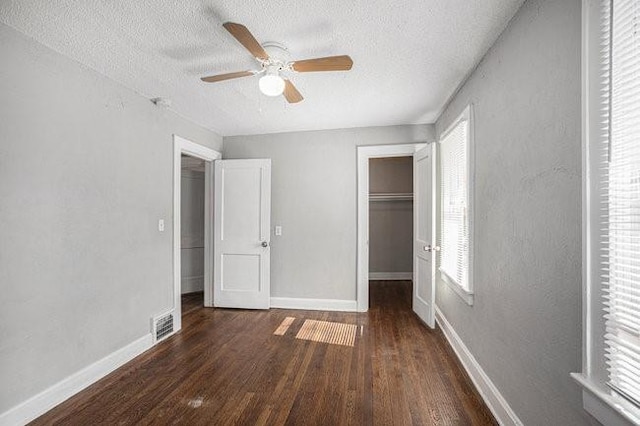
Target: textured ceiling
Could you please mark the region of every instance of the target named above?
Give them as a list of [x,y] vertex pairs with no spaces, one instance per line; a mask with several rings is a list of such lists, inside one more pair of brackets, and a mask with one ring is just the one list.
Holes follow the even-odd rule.
[[[238,0],[205,1],[191,0],[110,0],[2,0],[0,4],[0,20],[56,51],[68,56],[149,98],[166,97],[172,100],[171,110],[224,136],[306,130],[433,122],[449,97],[494,41],[521,4],[522,0]],[[222,27],[224,21],[239,22],[248,27],[260,42],[277,41],[287,46],[293,59],[345,54],[353,58],[355,67],[349,72],[295,74],[291,78],[306,99],[301,103],[289,106],[282,97],[269,98],[259,93],[257,78],[252,77],[212,84],[201,83],[199,77],[217,73],[252,69],[257,65],[251,57]]]

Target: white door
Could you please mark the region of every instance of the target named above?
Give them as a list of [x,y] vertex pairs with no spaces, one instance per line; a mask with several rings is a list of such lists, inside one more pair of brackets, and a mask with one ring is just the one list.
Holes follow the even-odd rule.
[[250,160],[220,160],[215,162],[214,243],[214,307],[264,309],[270,308],[270,215],[271,193],[271,159],[252,159]]
[[413,310],[429,327],[434,328],[435,282],[435,254],[436,248],[434,240],[435,234],[433,225],[434,221],[434,164],[435,144],[430,144],[414,154],[414,271]]

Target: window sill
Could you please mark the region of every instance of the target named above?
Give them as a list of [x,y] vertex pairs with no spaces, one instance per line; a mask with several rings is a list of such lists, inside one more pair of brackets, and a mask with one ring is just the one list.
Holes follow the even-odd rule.
[[446,283],[456,294],[464,300],[464,302],[470,306],[472,306],[474,302],[474,293],[468,291],[464,289],[447,275],[444,271],[440,271],[440,276],[442,281]]
[[571,373],[572,378],[583,387],[583,408],[605,426],[627,426],[630,422],[633,424],[640,424],[640,410],[628,401],[622,397],[614,394],[606,388],[596,383],[582,373]]

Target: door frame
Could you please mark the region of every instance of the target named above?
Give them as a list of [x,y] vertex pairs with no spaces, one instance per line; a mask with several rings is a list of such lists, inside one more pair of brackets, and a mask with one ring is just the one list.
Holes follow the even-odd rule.
[[214,194],[213,175],[213,162],[222,157],[221,153],[212,149],[196,143],[174,134],[173,175],[173,314],[173,322],[174,332],[181,330],[181,189],[182,167],[181,156],[183,154],[205,160],[205,226],[204,249],[204,289],[205,295],[204,306],[213,306],[213,221],[213,204]]
[[[421,143],[386,145],[362,146],[357,147],[357,253],[357,285],[356,292],[357,312],[368,312],[369,304],[369,191],[369,159],[374,158],[412,156],[419,150],[426,147],[428,142]],[[415,228],[413,232],[415,239]]]

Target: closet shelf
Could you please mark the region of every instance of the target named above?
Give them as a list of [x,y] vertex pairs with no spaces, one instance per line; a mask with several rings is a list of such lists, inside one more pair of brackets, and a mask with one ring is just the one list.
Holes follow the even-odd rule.
[[398,201],[413,201],[413,193],[369,193],[369,202],[377,202]]

